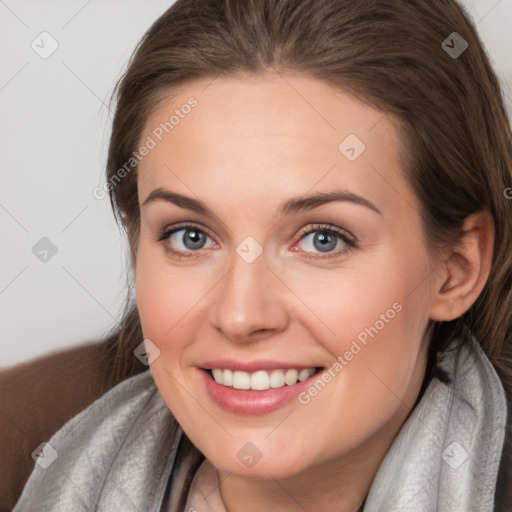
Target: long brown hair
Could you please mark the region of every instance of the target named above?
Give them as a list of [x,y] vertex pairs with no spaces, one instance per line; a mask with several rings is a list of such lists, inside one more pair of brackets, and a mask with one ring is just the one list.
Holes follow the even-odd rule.
[[[487,210],[494,220],[496,237],[492,270],[484,289],[470,310],[455,321],[433,323],[428,365],[433,366],[436,354],[455,337],[468,330],[475,336],[505,382],[511,379],[512,261],[512,203],[505,192],[512,184],[512,158],[511,131],[500,86],[472,22],[459,4],[451,0],[177,0],[148,30],[133,53],[127,69],[114,90],[115,111],[106,170],[113,210],[127,231],[134,263],[138,240],[139,214],[136,167],[116,182],[112,181],[138,148],[142,131],[149,115],[171,89],[195,78],[214,78],[222,73],[238,76],[242,73],[299,72],[351,92],[399,121],[406,154],[404,172],[421,203],[424,231],[432,250],[456,242],[465,218],[478,211]],[[110,378],[121,379],[145,369],[133,355],[133,350],[143,339],[136,306],[130,302],[120,329],[113,334],[105,345],[106,354],[113,362],[108,370]],[[467,42],[467,49],[459,55],[449,54],[455,40],[462,50]]]

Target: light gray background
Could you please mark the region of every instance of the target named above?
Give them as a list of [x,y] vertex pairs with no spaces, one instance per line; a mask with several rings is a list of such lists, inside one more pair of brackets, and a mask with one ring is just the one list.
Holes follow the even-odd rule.
[[[107,106],[113,88],[138,40],[160,14],[172,4],[172,0],[0,0],[0,225],[1,229],[0,274],[0,367],[10,366],[51,351],[96,339],[106,334],[120,318],[125,294],[127,259],[127,247],[113,218],[108,201],[95,199],[91,191],[102,183],[111,119]],[[469,0],[463,2],[472,15],[505,87],[508,111],[512,113],[512,58],[512,0]],[[31,249],[43,237],[48,237],[57,248],[57,253],[42,263]],[[32,41],[40,53],[51,50],[52,40],[41,32],[48,32],[60,46],[45,60],[31,47]]]

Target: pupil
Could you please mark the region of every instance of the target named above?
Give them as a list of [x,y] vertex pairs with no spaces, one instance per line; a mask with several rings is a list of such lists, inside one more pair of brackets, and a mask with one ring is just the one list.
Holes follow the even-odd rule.
[[185,246],[189,249],[196,249],[201,248],[204,243],[205,235],[201,232],[193,230],[186,230],[183,236],[183,242]]
[[322,252],[326,252],[331,250],[335,248],[336,244],[336,238],[330,233],[325,232],[323,233],[319,233],[315,234],[314,241],[315,248]]

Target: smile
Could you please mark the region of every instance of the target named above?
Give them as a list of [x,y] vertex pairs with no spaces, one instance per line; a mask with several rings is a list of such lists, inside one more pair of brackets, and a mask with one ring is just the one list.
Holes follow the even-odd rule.
[[250,415],[257,415],[268,414],[281,408],[290,403],[297,403],[297,397],[311,385],[312,380],[318,378],[319,374],[326,369],[322,367],[298,368],[276,368],[264,370],[258,369],[250,372],[212,366],[211,368],[196,368],[197,374],[210,399],[226,411],[237,414]]

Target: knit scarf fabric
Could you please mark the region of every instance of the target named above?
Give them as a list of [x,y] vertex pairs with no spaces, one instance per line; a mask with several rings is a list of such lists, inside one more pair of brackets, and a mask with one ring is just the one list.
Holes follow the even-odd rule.
[[[492,512],[498,471],[504,443],[507,413],[505,392],[496,371],[473,337],[462,343],[454,342],[438,356],[438,366],[448,374],[451,382],[445,383],[436,378],[432,379],[419,402],[403,425],[378,469],[365,502],[364,512]],[[150,371],[145,371],[118,384],[63,426],[45,445],[13,512],[25,512],[33,510],[155,512],[185,512],[176,508],[177,496],[183,483],[183,468],[175,464],[177,451],[183,432],[176,423],[157,389]],[[189,497],[197,491],[197,486],[192,485]],[[172,484],[169,497],[166,491],[168,482]]]

